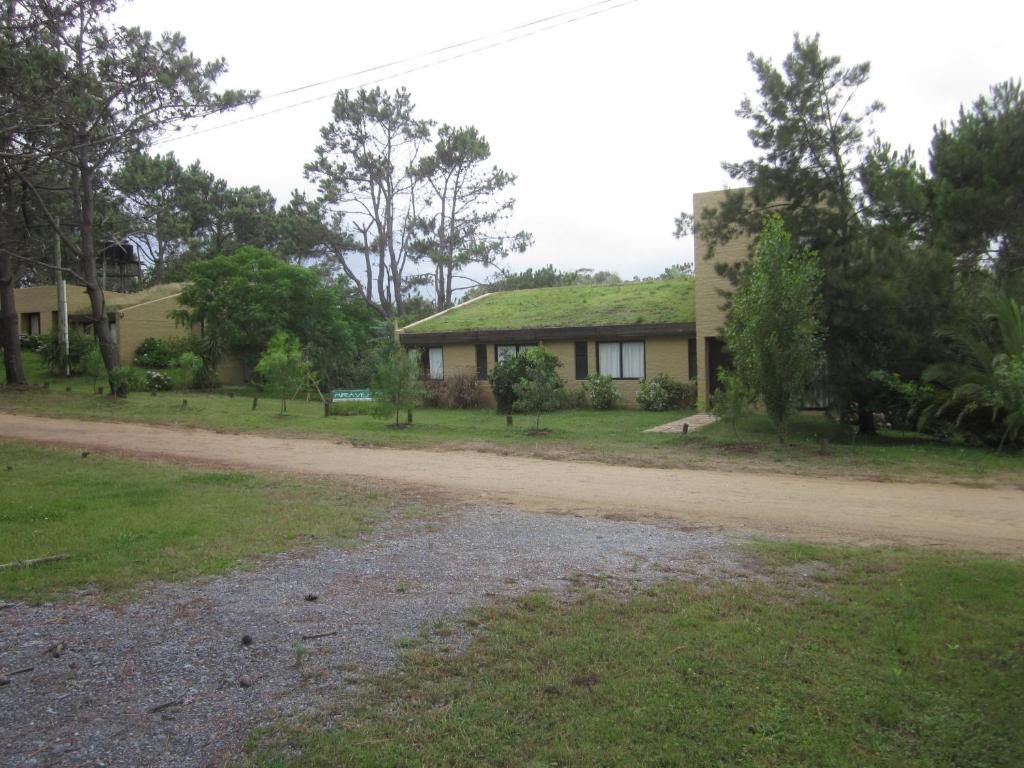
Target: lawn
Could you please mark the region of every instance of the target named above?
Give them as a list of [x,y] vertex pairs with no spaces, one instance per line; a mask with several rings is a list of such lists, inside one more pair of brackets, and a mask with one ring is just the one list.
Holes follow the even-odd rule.
[[[328,719],[312,717],[306,725],[281,725],[254,740],[247,764],[259,767],[361,765],[537,766],[672,765],[699,766],[1018,766],[1024,764],[1024,565],[953,554],[766,544],[755,551],[772,579],[715,585],[670,582],[624,601],[606,593],[585,592],[569,603],[540,593],[513,604],[483,609],[468,620],[476,637],[466,652],[452,656],[438,639],[407,650],[398,671],[371,683],[354,712],[344,705]],[[795,567],[814,576],[797,577]]]
[[0,597],[36,603],[58,597],[75,588],[93,587],[105,592],[116,592],[150,580],[182,580],[199,575],[222,573],[257,555],[322,544],[345,545],[371,526],[383,503],[372,496],[326,482],[177,467],[0,442],[0,563],[68,553],[68,560],[0,571]]
[[612,285],[552,287],[525,290],[497,292],[410,327],[410,333],[505,329],[540,328],[575,326],[596,326],[641,323],[678,323],[693,322],[695,318],[694,281],[691,277],[645,283],[624,283]]
[[684,416],[683,412],[656,413],[624,409],[605,411],[576,410],[544,414],[541,425],[553,431],[548,437],[530,436],[531,417],[517,414],[512,427],[492,410],[416,409],[412,429],[396,430],[367,414],[324,418],[320,399],[289,401],[287,416],[279,417],[279,402],[263,395],[253,410],[254,389],[226,389],[213,393],[188,392],[134,393],[124,400],[95,395],[91,382],[78,377],[67,380],[50,377],[34,354],[28,354],[26,358],[33,387],[24,390],[0,389],[0,411],[84,419],[139,422],[287,436],[344,439],[360,445],[442,449],[471,449],[555,459],[575,459],[654,467],[740,470],[895,480],[922,480],[1024,487],[1024,454],[945,443],[915,433],[884,432],[875,438],[858,438],[847,428],[818,415],[801,415],[795,422],[786,445],[779,445],[765,416],[751,415],[735,427],[722,422],[688,435],[643,432],[650,427]]

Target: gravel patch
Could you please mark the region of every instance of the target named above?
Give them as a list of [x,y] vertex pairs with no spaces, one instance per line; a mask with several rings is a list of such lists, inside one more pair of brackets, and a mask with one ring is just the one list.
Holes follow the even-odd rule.
[[[5,766],[216,766],[236,754],[254,727],[316,708],[357,689],[363,678],[389,670],[398,659],[400,642],[478,605],[546,588],[561,591],[591,579],[629,589],[671,576],[691,579],[747,577],[743,557],[720,535],[680,531],[646,524],[531,513],[495,506],[472,506],[443,519],[391,519],[354,551],[322,550],[306,556],[279,555],[251,569],[197,582],[149,586],[129,603],[107,607],[92,599],[34,607],[19,604],[0,611],[0,677],[10,681],[0,687],[0,755]],[[468,637],[464,631],[446,640],[457,645]]]

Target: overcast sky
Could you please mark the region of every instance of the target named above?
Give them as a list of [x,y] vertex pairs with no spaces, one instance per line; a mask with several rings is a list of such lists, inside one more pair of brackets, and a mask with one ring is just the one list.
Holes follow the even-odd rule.
[[[384,88],[407,87],[413,95],[419,117],[457,125],[473,124],[490,140],[495,164],[518,175],[516,213],[509,229],[533,232],[536,246],[508,264],[515,270],[552,263],[562,269],[608,269],[627,277],[656,274],[669,264],[693,259],[693,244],[672,238],[674,216],[692,208],[692,194],[730,185],[719,162],[751,157],[746,125],[733,114],[743,96],[757,91],[746,57],[750,50],[780,62],[791,46],[793,33],[821,34],[822,49],[850,63],[870,60],[873,73],[863,96],[884,101],[888,110],[875,120],[878,134],[899,147],[912,146],[925,162],[934,123],[951,117],[998,81],[1023,75],[1020,33],[1024,12],[1019,3],[780,2],[691,4],[669,0],[612,0],[580,12],[442,54],[267,100],[228,119],[237,119],[319,96],[313,103],[203,134],[190,135],[155,148],[201,164],[233,185],[261,185],[286,202],[292,189],[305,186],[302,172],[330,115],[331,93],[461,52],[463,57],[383,81]],[[192,51],[203,58],[226,57],[230,70],[220,85],[255,89],[271,94],[413,56],[585,6],[595,0],[520,0],[514,3],[483,0],[266,1],[251,0],[139,0],[120,9],[117,20],[156,31],[177,30],[186,36]],[[474,53],[467,51],[527,32],[536,34]],[[601,14],[542,29],[600,9]]]

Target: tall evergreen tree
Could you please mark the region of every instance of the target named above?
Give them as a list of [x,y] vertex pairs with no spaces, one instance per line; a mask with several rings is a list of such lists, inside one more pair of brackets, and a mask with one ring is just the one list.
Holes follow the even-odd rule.
[[[843,414],[854,411],[863,432],[874,432],[873,401],[878,388],[866,375],[877,368],[899,369],[916,376],[928,361],[925,351],[933,346],[934,319],[950,291],[941,254],[921,246],[914,212],[904,210],[920,198],[921,175],[910,154],[896,154],[886,145],[871,141],[871,117],[884,108],[876,101],[857,109],[858,94],[868,81],[871,66],[866,62],[848,66],[821,51],[818,38],[794,37],[792,49],[778,69],[769,59],[748,55],[759,84],[758,99],[745,98],[736,114],[753,123],[748,134],[758,154],[752,160],[722,164],[731,177],[749,186],[729,193],[718,209],[699,212],[710,250],[697,258],[713,258],[717,246],[739,235],[755,235],[765,214],[778,213],[797,242],[818,252],[823,272],[822,293],[827,342],[825,349],[827,384],[834,407]],[[716,265],[737,281],[743,263]],[[690,219],[684,214],[676,224],[683,232]]]

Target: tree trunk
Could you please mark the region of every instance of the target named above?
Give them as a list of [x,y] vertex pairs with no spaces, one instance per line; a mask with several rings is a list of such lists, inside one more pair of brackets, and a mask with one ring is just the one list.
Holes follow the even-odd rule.
[[873,436],[877,434],[877,430],[873,411],[863,409],[858,411],[858,433],[861,435]]
[[7,385],[26,386],[27,382],[22,362],[17,310],[15,305],[13,260],[10,253],[0,250],[0,342],[3,346],[4,367]]
[[111,371],[118,366],[118,357],[116,344],[113,339],[105,307],[104,291],[98,280],[95,247],[94,214],[95,198],[93,187],[93,170],[85,155],[88,136],[80,136],[79,162],[80,186],[80,227],[82,262],[82,270],[89,299],[94,330],[107,371]]

